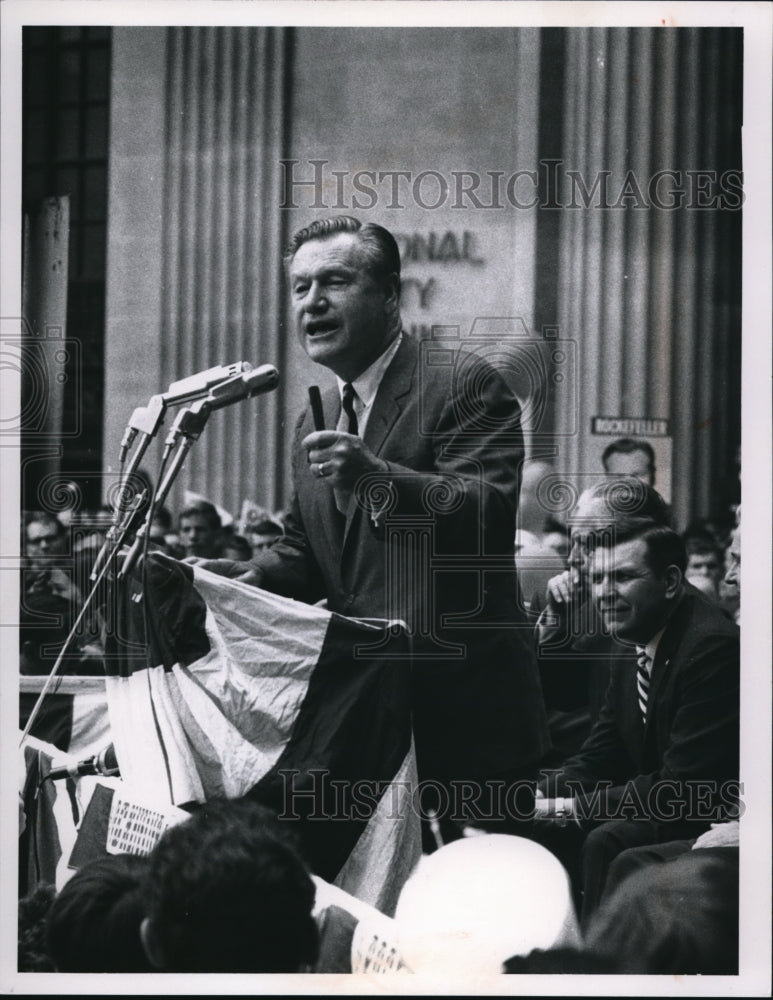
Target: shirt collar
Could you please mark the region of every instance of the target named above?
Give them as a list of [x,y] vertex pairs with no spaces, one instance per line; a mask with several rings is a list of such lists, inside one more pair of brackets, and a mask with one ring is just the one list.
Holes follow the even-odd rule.
[[639,646],[635,647],[638,655],[643,649],[649,659],[649,669],[651,670],[654,663],[656,652],[661,638],[665,630],[665,625],[644,647]]
[[[364,410],[369,408],[374,399],[382,379],[397,351],[402,340],[403,335],[401,331],[397,338],[393,341],[376,361],[351,383]],[[337,376],[336,377],[340,397],[345,382]]]

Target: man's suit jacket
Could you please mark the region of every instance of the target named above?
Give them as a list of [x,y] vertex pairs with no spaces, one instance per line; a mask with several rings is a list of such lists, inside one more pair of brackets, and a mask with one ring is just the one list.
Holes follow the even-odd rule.
[[[564,763],[559,775],[547,784],[548,793],[569,796],[582,789],[581,806],[600,817],[640,818],[642,814],[669,829],[669,836],[675,836],[674,827],[706,827],[710,821],[722,818],[711,810],[733,805],[739,774],[739,628],[713,603],[688,585],[660,640],[651,672],[646,725],[642,722],[637,693],[635,652],[613,664],[605,699],[598,720],[580,751]],[[593,791],[604,781],[613,783],[611,789],[594,800]]]
[[[589,735],[602,707],[609,680],[611,665],[627,653],[627,648],[606,631],[594,607],[589,593],[583,591],[568,605],[560,605],[556,610],[556,622],[544,639],[540,638],[539,629],[535,629],[537,662],[548,716],[549,729],[553,746],[551,759],[560,763],[577,753]],[[541,603],[533,600],[530,610],[541,610]]]
[[[514,560],[515,516],[524,451],[518,401],[499,374],[487,362],[473,356],[451,357],[405,336],[379,387],[363,438],[372,452],[387,463],[388,471],[359,482],[345,517],[338,512],[331,487],[312,476],[301,440],[314,429],[308,409],[298,423],[293,451],[294,494],[283,539],[256,558],[266,588],[311,602],[326,598],[329,609],[353,617],[397,619],[407,622],[413,645],[414,724],[421,777],[479,778],[506,771],[522,773],[541,759],[548,746],[545,713],[528,624],[518,594]],[[322,395],[326,428],[335,428],[341,408],[337,390],[332,388]]]

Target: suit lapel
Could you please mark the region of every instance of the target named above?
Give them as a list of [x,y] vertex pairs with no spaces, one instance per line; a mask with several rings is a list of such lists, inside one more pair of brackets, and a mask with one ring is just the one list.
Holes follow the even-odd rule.
[[651,728],[652,719],[655,713],[655,708],[659,691],[662,685],[662,682],[670,664],[670,658],[661,652],[660,643],[653,664],[650,677],[650,685],[648,695],[648,705],[646,719],[645,732]]
[[340,396],[336,385],[325,390],[322,396],[322,400],[325,428],[327,430],[333,430],[336,428],[340,414],[341,406]]
[[648,708],[646,726],[646,730],[650,730],[650,725],[654,712],[649,710],[655,707],[660,689],[669,670],[671,659],[677,648],[683,632],[683,623],[684,617],[688,610],[684,596],[677,607],[668,623],[658,644],[650,678],[650,686],[648,696]]
[[[418,351],[415,341],[404,333],[401,344],[379,385],[363,437],[364,443],[374,454],[378,455],[401,412],[403,407],[403,399],[411,389]],[[350,530],[358,512],[358,503],[352,499],[347,510],[344,532],[344,548],[351,534]],[[360,516],[366,516],[365,511],[359,511]]]
[[375,397],[363,439],[368,448],[375,454],[379,454],[403,407],[402,400],[410,391],[415,371],[418,349],[414,340],[404,333],[402,343],[382,379]]
[[626,680],[625,685],[625,720],[624,725],[632,735],[632,754],[635,760],[637,753],[641,764],[643,753],[645,726],[638,698],[637,681],[637,659],[636,654],[634,650],[622,657],[611,669],[625,671]]

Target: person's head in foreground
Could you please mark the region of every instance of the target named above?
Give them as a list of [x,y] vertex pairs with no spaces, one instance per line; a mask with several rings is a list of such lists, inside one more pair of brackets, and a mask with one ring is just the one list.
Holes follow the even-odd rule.
[[422,858],[401,893],[395,914],[398,948],[403,960],[412,971],[464,975],[494,975],[502,973],[507,958],[557,946],[579,947],[580,939],[567,873],[555,856],[535,842],[511,835],[489,834],[459,839]]
[[49,954],[46,942],[47,916],[56,895],[56,887],[49,883],[40,883],[27,895],[19,899],[18,908],[17,967],[19,972],[53,972],[55,968]]
[[147,916],[142,925],[142,940],[155,968],[169,972],[248,973],[290,973],[302,971],[317,959],[318,931],[312,915],[316,889],[303,861],[270,811],[248,800],[213,800],[198,808],[189,819],[167,830],[150,856]]
[[144,880],[148,867],[147,858],[126,854],[97,859],[78,870],[63,887],[53,902],[48,914],[46,933],[48,951],[57,971],[82,973],[101,972],[143,972],[151,969],[140,940],[140,926],[145,913],[144,894]]
[[685,975],[732,975],[738,972],[738,923],[739,917],[738,852],[728,848],[721,855],[705,850],[688,851],[674,860],[647,866],[633,873],[621,883],[595,914],[587,930],[586,947],[600,955],[614,957],[622,972],[634,974]]

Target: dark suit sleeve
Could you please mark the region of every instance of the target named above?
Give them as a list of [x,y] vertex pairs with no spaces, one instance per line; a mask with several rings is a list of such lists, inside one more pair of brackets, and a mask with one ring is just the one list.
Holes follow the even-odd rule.
[[622,679],[619,672],[612,675],[599,715],[587,739],[578,753],[564,762],[563,766],[546,781],[539,785],[546,795],[571,796],[577,794],[578,789],[588,793],[604,782],[609,786],[620,785],[631,773],[633,763],[625,743],[622,738],[617,720],[616,704]]
[[588,651],[583,648],[577,637],[583,628],[587,628],[588,614],[588,602],[585,595],[577,594],[570,604],[560,604],[548,610],[546,601],[539,596],[530,602],[529,609],[540,612],[534,631],[535,649],[546,706],[562,712],[588,708],[590,698],[589,681],[593,662]]
[[[387,461],[387,481],[392,498],[390,515],[431,514],[445,551],[463,551],[466,546],[481,552],[512,551],[521,469],[524,453],[518,400],[502,378],[486,363],[481,362],[468,376],[460,376],[448,384],[442,403],[434,411],[427,396],[417,402],[416,421],[432,452],[432,469],[416,470],[397,461]],[[434,417],[432,427],[425,426],[429,413]]]
[[[706,821],[718,816],[700,815],[702,800],[707,804],[721,800],[720,787],[723,783],[738,780],[739,760],[739,649],[737,639],[706,636],[695,646],[677,680],[676,705],[661,766],[655,773],[634,778],[634,783],[640,796],[649,796],[655,782],[673,782],[681,785],[686,806],[693,815],[683,817]],[[665,803],[678,801],[675,795],[661,794],[659,801]]]
[[659,707],[659,715],[655,718],[657,743],[663,748],[659,764],[649,772],[631,776],[624,784],[603,768],[612,763],[615,745],[624,746],[620,733],[614,736],[615,723],[609,712],[605,711],[577,757],[567,763],[559,780],[560,794],[572,794],[580,786],[586,793],[591,791],[592,780],[612,779],[613,785],[596,803],[608,816],[624,806],[658,821],[684,820],[705,823],[720,818],[714,810],[728,802],[727,783],[738,781],[739,745],[739,647],[737,637],[728,635],[704,635],[682,654],[673,678],[665,678],[671,688]]
[[[322,573],[314,556],[300,516],[297,496],[294,491],[289,509],[284,518],[284,534],[267,549],[257,552],[250,563],[260,573],[259,585],[275,593],[313,604],[326,596]],[[294,454],[299,450],[306,413],[302,413],[297,422],[294,437]]]

